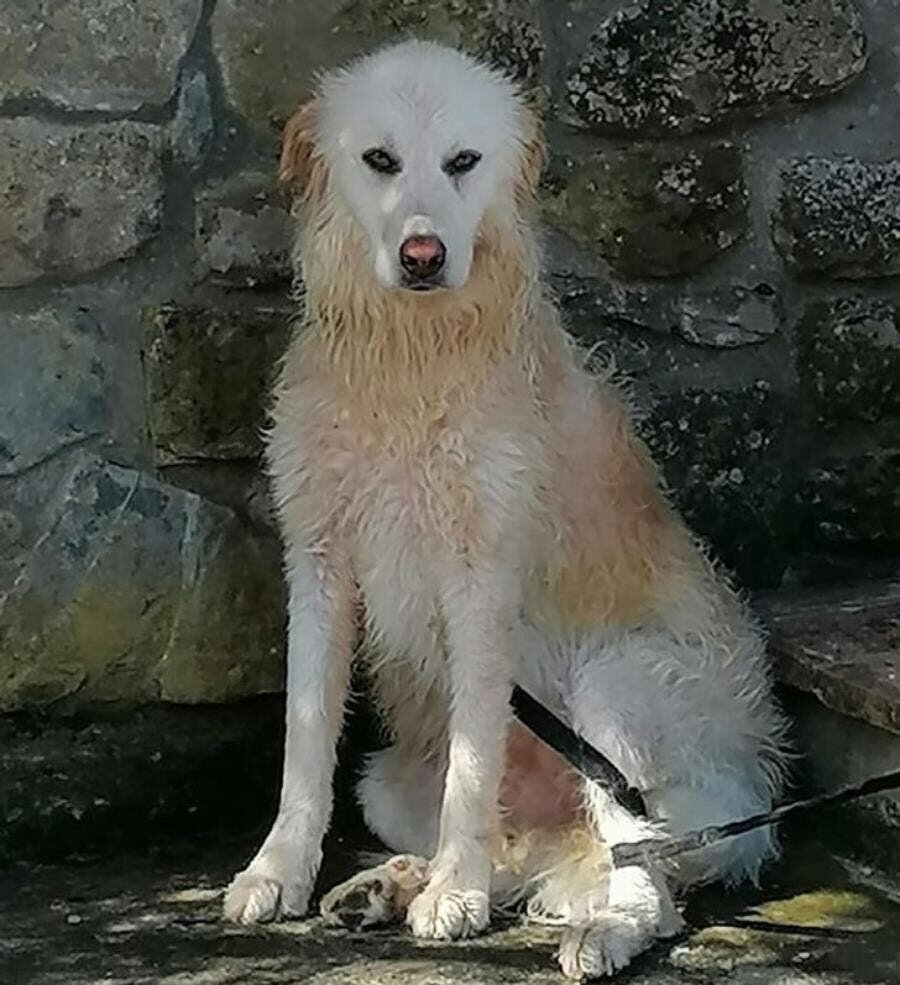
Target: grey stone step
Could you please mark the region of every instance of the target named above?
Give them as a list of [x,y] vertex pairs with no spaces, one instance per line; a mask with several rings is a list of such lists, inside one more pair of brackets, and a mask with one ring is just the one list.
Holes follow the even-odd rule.
[[[793,770],[793,781],[799,789],[823,791],[854,783],[900,768],[900,579],[790,593],[774,593],[756,600],[756,607],[771,631],[769,647],[778,681],[785,686],[785,704],[792,723],[792,737],[798,757]],[[894,791],[856,801],[837,809],[817,811],[804,817],[803,823],[836,850],[887,872],[900,872],[900,792]]]
[[770,629],[770,651],[773,656],[776,676],[781,683],[813,696],[827,708],[862,721],[871,726],[900,734],[900,579],[864,585],[760,596],[756,606]]

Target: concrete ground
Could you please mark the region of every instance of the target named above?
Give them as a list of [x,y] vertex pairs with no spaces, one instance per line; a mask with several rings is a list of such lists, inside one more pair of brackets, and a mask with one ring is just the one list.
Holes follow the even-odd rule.
[[[166,854],[74,861],[52,865],[20,862],[5,865],[0,873],[0,984],[5,985],[262,985],[360,985],[450,985],[454,983],[561,984],[553,957],[555,932],[513,923],[500,924],[479,940],[452,944],[415,942],[404,930],[357,933],[327,929],[315,920],[252,928],[231,927],[220,919],[220,890],[251,845],[169,847]],[[784,862],[769,873],[762,890],[730,894],[708,890],[696,896],[688,909],[689,933],[658,948],[618,978],[634,985],[890,985],[900,982],[900,889],[865,869],[840,861],[812,839],[791,836]],[[344,843],[332,844],[323,881],[326,886],[357,864]]]

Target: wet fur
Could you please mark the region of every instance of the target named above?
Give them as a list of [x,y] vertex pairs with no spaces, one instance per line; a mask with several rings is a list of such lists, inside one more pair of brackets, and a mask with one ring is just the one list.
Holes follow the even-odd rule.
[[[375,57],[461,76],[505,99],[514,130],[515,172],[479,218],[467,280],[462,286],[422,295],[386,287],[375,277],[368,238],[343,200],[328,154],[328,83],[286,128],[280,177],[296,191],[300,223],[295,258],[304,283],[302,322],[284,361],[268,452],[291,591],[288,672],[288,729],[281,809],[267,841],[229,889],[225,913],[246,923],[305,911],[331,806],[331,774],[354,643],[360,633],[392,744],[372,757],[358,789],[368,823],[391,848],[431,860],[417,893],[396,895],[415,934],[453,938],[482,930],[492,904],[525,899],[531,916],[562,924],[561,965],[573,978],[611,973],[679,924],[667,886],[753,876],[776,849],[769,832],[758,832],[694,856],[669,873],[608,869],[607,844],[642,837],[657,826],[679,831],[767,809],[781,786],[783,724],[772,699],[761,631],[668,504],[621,395],[610,380],[586,373],[541,279],[532,211],[542,152],[536,121],[510,83],[452,52],[413,43]],[[509,719],[508,695],[516,679],[598,746],[643,790],[655,820],[633,818],[593,784],[583,782]],[[549,798],[564,807],[547,817],[535,807]]]

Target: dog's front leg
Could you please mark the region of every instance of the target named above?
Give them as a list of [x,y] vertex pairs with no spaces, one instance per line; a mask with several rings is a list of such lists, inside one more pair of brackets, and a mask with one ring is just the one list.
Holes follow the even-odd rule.
[[442,597],[452,692],[449,726],[449,751],[437,852],[430,866],[428,887],[410,904],[406,920],[419,937],[447,939],[469,936],[482,930],[488,925],[491,872],[491,842],[496,835],[498,790],[505,758],[505,743],[512,685],[510,647],[512,624],[508,573],[464,571],[450,581]]
[[314,552],[297,549],[288,552],[289,606],[285,752],[280,806],[273,827],[250,865],[236,876],[226,892],[224,908],[226,917],[244,924],[305,914],[321,858],[321,845],[331,814],[335,751],[348,684],[354,632],[354,589],[349,564],[328,548]]

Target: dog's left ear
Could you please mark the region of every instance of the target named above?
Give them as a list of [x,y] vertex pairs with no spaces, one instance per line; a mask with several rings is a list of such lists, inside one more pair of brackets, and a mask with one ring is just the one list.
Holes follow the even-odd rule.
[[309,198],[316,182],[317,174],[325,167],[317,149],[317,124],[318,108],[315,98],[306,103],[289,119],[284,128],[278,175],[281,182],[294,193],[305,199]]
[[546,148],[539,116],[531,109],[527,109],[521,151],[520,167],[517,182],[517,196],[524,205],[531,202],[535,197],[546,158]]

